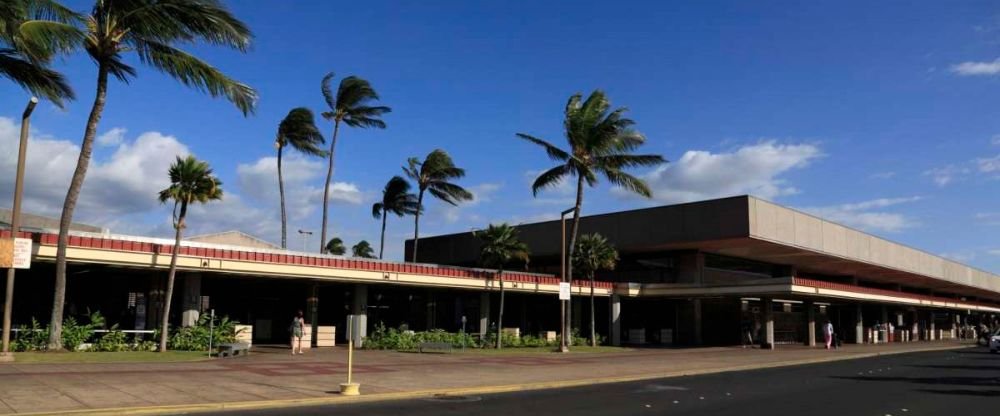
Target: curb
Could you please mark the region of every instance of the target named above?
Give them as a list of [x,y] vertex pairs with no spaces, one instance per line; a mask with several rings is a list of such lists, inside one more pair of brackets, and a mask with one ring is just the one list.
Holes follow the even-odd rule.
[[697,370],[692,370],[582,379],[462,388],[449,388],[373,394],[357,396],[341,396],[253,401],[192,404],[117,408],[87,409],[52,412],[17,413],[17,415],[39,416],[46,415],[75,415],[79,416],[102,415],[119,415],[124,416],[199,413],[218,411],[253,410],[296,407],[318,406],[342,403],[364,403],[413,399],[447,395],[493,394],[546,389],[578,387],[582,386],[647,380],[754,370],[823,363],[903,354],[953,350],[971,348],[972,344],[955,346],[937,347],[912,351],[894,351],[854,354],[847,356],[837,356],[786,361]]

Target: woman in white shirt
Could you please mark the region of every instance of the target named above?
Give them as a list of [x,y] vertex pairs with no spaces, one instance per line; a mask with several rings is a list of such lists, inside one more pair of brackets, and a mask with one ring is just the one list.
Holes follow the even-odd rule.
[[825,338],[825,343],[826,349],[831,349],[831,344],[833,340],[833,336],[834,332],[832,323],[828,319],[824,326],[823,330]]

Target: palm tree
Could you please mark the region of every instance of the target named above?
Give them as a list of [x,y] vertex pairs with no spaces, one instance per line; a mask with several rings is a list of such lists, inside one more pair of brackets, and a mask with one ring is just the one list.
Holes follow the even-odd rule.
[[0,76],[5,77],[24,88],[49,100],[61,107],[64,99],[75,99],[74,92],[62,74],[47,67],[55,55],[72,50],[82,40],[83,33],[73,25],[79,21],[80,16],[53,0],[6,0],[0,3]]
[[480,261],[485,267],[496,268],[500,289],[500,297],[499,312],[497,324],[497,330],[496,349],[502,349],[502,324],[504,308],[505,289],[503,279],[504,265],[513,260],[520,260],[527,263],[529,259],[529,250],[526,244],[518,240],[518,230],[506,223],[496,225],[490,224],[487,229],[474,232],[475,236],[481,240],[482,244],[480,250]]
[[420,206],[415,195],[409,192],[411,187],[407,181],[399,176],[394,176],[389,180],[384,189],[381,201],[372,205],[372,214],[375,219],[381,219],[382,223],[381,228],[381,239],[378,259],[383,259],[386,224],[387,216],[391,213],[401,217],[405,215],[414,215],[421,210]]
[[387,125],[379,118],[384,114],[391,111],[390,107],[369,105],[374,101],[378,101],[379,97],[368,81],[355,76],[349,76],[341,80],[335,96],[333,92],[330,83],[334,76],[332,72],[323,77],[321,84],[321,90],[329,110],[322,113],[324,119],[333,121],[334,125],[328,157],[328,168],[324,190],[321,235],[321,242],[325,241],[328,221],[328,209],[329,189],[333,174],[335,147],[338,139],[339,127],[342,122],[350,127],[373,128],[384,129]]
[[[627,109],[623,107],[610,111],[610,102],[602,91],[596,89],[585,101],[581,102],[582,95],[578,93],[570,97],[565,108],[564,130],[569,150],[561,149],[547,141],[527,134],[517,133],[518,137],[543,147],[550,158],[560,164],[540,174],[532,185],[533,194],[537,196],[540,190],[557,185],[566,177],[576,177],[576,195],[568,251],[572,259],[579,226],[580,213],[583,201],[584,184],[593,187],[598,183],[598,174],[602,175],[612,184],[646,197],[651,197],[651,191],[643,180],[622,171],[628,168],[657,165],[666,162],[660,155],[636,155],[629,153],[645,143],[644,135],[631,129],[635,122],[623,116]],[[568,279],[572,282],[572,262],[566,265]],[[568,310],[563,330],[569,329],[567,323],[572,321]]]
[[197,203],[206,203],[213,200],[220,200],[222,196],[221,182],[214,175],[208,163],[189,155],[185,158],[178,157],[169,170],[171,185],[167,188],[159,192],[159,200],[162,204],[173,200],[173,226],[175,230],[175,241],[171,255],[166,292],[162,314],[159,351],[164,353],[167,348],[169,314],[175,279],[177,258],[180,250],[182,232],[186,225],[187,210],[190,204]]
[[[456,167],[448,153],[441,149],[436,149],[427,155],[423,162],[416,158],[408,158],[408,166],[403,167],[405,174],[417,183],[418,191],[417,203],[422,207],[424,193],[429,192],[435,197],[454,206],[459,202],[473,199],[473,195],[468,191],[460,186],[448,181],[461,178],[465,175],[464,169]],[[417,249],[419,234],[419,224],[420,212],[415,215],[413,248],[411,262],[417,262]]]
[[618,253],[614,246],[610,244],[606,238],[598,233],[581,235],[577,242],[572,261],[574,267],[581,275],[590,280],[590,317],[591,343],[593,347],[597,346],[595,322],[594,274],[599,270],[614,270],[619,259]]
[[346,249],[341,238],[335,237],[330,239],[324,247],[325,252],[330,254],[337,255],[345,255]]
[[96,92],[81,143],[79,158],[63,205],[56,254],[56,276],[49,342],[50,349],[60,349],[66,282],[66,257],[69,228],[89,164],[97,129],[106,101],[109,74],[126,83],[137,74],[136,69],[126,63],[124,59],[127,52],[136,52],[139,61],[165,73],[183,84],[209,94],[214,97],[222,96],[231,102],[245,115],[252,112],[257,100],[257,94],[252,88],[229,77],[207,63],[174,46],[181,44],[188,45],[200,42],[228,47],[243,52],[248,50],[252,36],[249,29],[216,0],[131,0],[125,1],[95,0],[94,6],[85,18],[85,32],[81,46],[97,66]]
[[282,154],[285,147],[290,145],[294,149],[306,155],[319,156],[324,156],[326,152],[320,147],[325,141],[315,124],[314,116],[311,110],[303,107],[299,107],[291,110],[280,123],[275,140],[275,146],[277,150],[277,170],[279,186],[279,192],[281,211],[281,245],[282,249],[287,249],[287,222],[282,170]]
[[352,247],[352,256],[362,258],[374,258],[374,252],[369,242],[362,240]]

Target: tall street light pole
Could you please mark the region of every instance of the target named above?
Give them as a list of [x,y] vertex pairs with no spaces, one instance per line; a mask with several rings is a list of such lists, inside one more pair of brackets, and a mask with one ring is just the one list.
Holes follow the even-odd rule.
[[[560,352],[569,352],[570,337],[569,330],[569,316],[570,300],[560,300],[561,319],[560,317],[561,335]],[[567,265],[566,250],[567,252],[566,231],[566,226],[565,217],[570,213],[574,212],[575,208],[570,208],[561,212],[560,220],[561,224],[561,282],[566,283],[570,282],[566,273]]]
[[[17,238],[20,228],[20,212],[23,187],[30,117],[38,101],[37,97],[31,97],[23,113],[21,125],[13,204],[11,219],[11,239]],[[10,352],[9,347],[10,340],[12,307],[14,288],[15,270],[12,266],[7,272],[6,287],[3,316],[2,351],[0,355],[0,361],[13,361],[13,356]]]
[[305,252],[307,244],[307,239],[314,233],[311,231],[307,231],[300,229],[299,228],[298,233],[303,236],[302,237],[303,241],[303,247],[302,251]]

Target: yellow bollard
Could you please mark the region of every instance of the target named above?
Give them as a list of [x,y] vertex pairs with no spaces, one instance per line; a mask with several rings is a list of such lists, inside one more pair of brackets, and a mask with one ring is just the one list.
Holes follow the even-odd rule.
[[348,318],[348,327],[347,331],[348,343],[347,383],[340,383],[340,391],[341,395],[350,396],[355,396],[360,394],[360,384],[352,382],[353,350],[353,316]]

